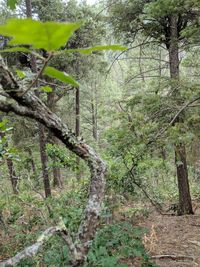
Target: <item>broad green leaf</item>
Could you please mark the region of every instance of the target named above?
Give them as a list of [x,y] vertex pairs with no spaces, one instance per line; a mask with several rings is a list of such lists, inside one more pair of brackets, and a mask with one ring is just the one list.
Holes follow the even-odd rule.
[[102,46],[97,46],[85,48],[75,49],[71,49],[65,50],[66,52],[71,53],[77,52],[83,54],[91,54],[92,52],[108,50],[120,51],[124,51],[128,48],[120,45],[100,45]]
[[52,67],[46,67],[44,71],[44,75],[45,74],[50,77],[55,78],[62,82],[70,84],[75,87],[79,87],[79,83],[70,76],[65,73],[58,70]]
[[7,6],[12,10],[14,10],[16,8],[17,0],[7,0]]
[[9,19],[6,24],[0,26],[0,34],[6,36],[12,37],[12,40],[8,43],[11,45],[30,45],[36,49],[44,49],[48,51],[54,51],[65,45],[66,43],[72,35],[81,25],[80,23],[69,23],[47,22],[42,22],[30,19]]
[[48,86],[43,86],[39,88],[39,90],[45,92],[50,93],[54,90],[50,87]]
[[22,79],[26,77],[26,76],[23,71],[22,71],[18,69],[16,69],[17,76]]
[[31,53],[30,49],[23,47],[11,47],[13,48],[9,48],[2,50],[0,50],[0,53],[11,52],[9,53],[16,52],[20,52]]

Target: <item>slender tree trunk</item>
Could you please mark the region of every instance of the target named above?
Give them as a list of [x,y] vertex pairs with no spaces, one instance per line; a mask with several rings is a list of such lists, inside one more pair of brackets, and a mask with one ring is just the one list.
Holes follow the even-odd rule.
[[9,173],[12,186],[13,192],[14,194],[18,194],[18,190],[17,188],[18,182],[18,178],[16,174],[13,162],[11,159],[7,158],[6,160]]
[[[44,184],[45,196],[47,197],[51,196],[51,191],[49,177],[47,166],[47,161],[46,146],[45,133],[44,126],[39,123],[38,124],[39,141],[40,149],[40,155],[42,167],[43,179]],[[27,17],[32,18],[32,4],[31,0],[26,0],[26,13]],[[33,72],[35,73],[37,72],[37,68],[36,59],[34,55],[31,55],[31,67]]]
[[[79,137],[80,135],[80,89],[78,88],[74,89],[76,90],[75,105],[75,113],[76,117],[75,130],[76,136]],[[80,172],[80,159],[78,156],[76,159],[77,169],[76,176],[77,180],[80,180],[81,177]]]
[[[53,179],[54,177],[53,182],[53,186],[56,187],[62,188],[63,187],[61,175],[60,169],[59,167],[55,167],[54,165],[53,170]],[[56,164],[56,161],[54,161],[54,164]]]
[[[12,187],[13,192],[14,194],[18,194],[18,188],[17,190],[18,181],[18,177],[17,177],[13,162],[11,158],[6,158],[6,162],[9,174]],[[2,138],[6,135],[2,132],[0,132],[0,137]],[[9,145],[6,142],[5,146]]]
[[95,140],[96,141],[97,141],[97,137],[98,139],[97,134],[97,120],[96,115],[94,102],[91,103],[92,115],[92,129],[93,137]]
[[[186,157],[186,151],[184,143],[180,143],[175,146],[175,160],[177,172],[177,176],[179,193],[179,204],[178,215],[193,214],[193,212],[190,191],[188,177],[188,173]],[[178,40],[177,19],[177,15],[170,15],[170,40],[169,53],[170,71],[170,75],[172,80],[172,84],[173,88],[172,88],[174,96],[176,97],[180,94],[177,88],[176,88],[179,77],[179,57]],[[183,114],[177,118],[175,124],[183,121]]]
[[92,113],[92,129],[93,137],[95,140],[96,141],[98,140],[97,125],[97,104],[96,89],[96,85],[92,95],[91,109]]
[[[53,170],[53,186],[56,187],[62,188],[63,184],[62,185],[62,180],[61,175],[60,168],[56,166],[56,158],[53,158],[53,165],[54,163]],[[51,111],[55,112],[55,106],[56,104],[55,95],[56,97],[55,92],[54,90],[53,92],[49,93],[48,96],[47,104]],[[58,141],[56,137],[49,131],[49,143],[57,145],[58,143]]]
[[[52,157],[53,165],[53,186],[56,187],[62,188],[63,187],[63,183],[62,181],[60,169],[57,165],[56,167],[57,162],[56,161],[56,157]],[[58,144],[58,140],[50,131],[49,133],[49,143],[56,145]]]
[[42,124],[38,123],[39,136],[40,154],[41,161],[42,167],[43,180],[44,184],[45,196],[47,197],[51,196],[51,189],[50,184],[48,171],[47,166],[48,158],[47,160],[46,147],[46,140],[45,136],[44,127]]
[[28,147],[27,146],[26,151],[27,151],[30,158],[30,161],[33,174],[36,175],[36,171],[35,162],[34,162],[32,150]]

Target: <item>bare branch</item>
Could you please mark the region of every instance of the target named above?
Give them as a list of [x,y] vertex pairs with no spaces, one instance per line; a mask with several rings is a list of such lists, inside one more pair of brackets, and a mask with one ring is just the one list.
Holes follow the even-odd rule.
[[156,139],[162,135],[162,134],[166,132],[169,127],[173,125],[173,124],[182,112],[188,107],[192,104],[200,99],[200,96],[199,96],[194,99],[188,102],[184,105],[182,107],[176,114],[166,127],[163,129],[156,135],[155,139]]
[[51,227],[44,231],[40,237],[38,238],[36,243],[30,246],[25,248],[25,249],[18,253],[13,257],[5,261],[1,262],[0,263],[0,267],[13,266],[14,266],[18,263],[23,259],[28,257],[32,257],[35,256],[44,243],[44,242],[48,240],[55,234],[62,230],[62,228],[58,226],[54,227]]
[[117,55],[111,64],[108,70],[108,74],[109,73],[115,62],[116,61],[120,58],[120,56],[129,51],[133,49],[135,49],[144,45],[152,43],[152,41],[145,41],[148,39],[146,38],[144,42],[137,45],[131,47],[126,50],[121,52],[121,53]]
[[23,97],[29,90],[30,92],[30,90],[37,82],[39,78],[42,74],[45,68],[52,57],[52,56],[51,52],[45,61],[42,67],[38,73],[37,74],[35,78],[29,86],[20,96]]
[[136,78],[138,78],[140,76],[150,72],[155,71],[162,69],[167,69],[168,68],[167,63],[166,65],[158,68],[154,68],[143,72],[141,74],[141,72],[138,74],[129,79],[129,80],[124,83],[127,84]]

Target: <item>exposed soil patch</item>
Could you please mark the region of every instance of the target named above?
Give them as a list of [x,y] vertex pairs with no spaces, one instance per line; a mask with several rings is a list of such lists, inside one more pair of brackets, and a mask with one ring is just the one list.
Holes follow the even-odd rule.
[[150,253],[153,259],[153,261],[162,267],[193,267],[200,266],[200,201],[194,201],[195,215],[187,216],[179,216],[161,215],[154,211],[148,218],[138,224],[149,229],[149,233],[144,237],[144,242],[145,246]]

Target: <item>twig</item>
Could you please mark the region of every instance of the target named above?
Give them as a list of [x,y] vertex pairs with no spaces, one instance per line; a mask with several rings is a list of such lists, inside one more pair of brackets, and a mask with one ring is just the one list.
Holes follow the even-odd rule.
[[66,87],[68,86],[64,86],[54,83],[42,80],[43,79],[38,79],[38,81],[44,84],[51,85],[49,86],[57,87],[63,89],[67,89],[68,90],[72,87],[70,86]]
[[156,139],[161,136],[164,132],[166,132],[167,129],[172,125],[173,125],[173,124],[181,113],[189,106],[200,99],[200,96],[196,97],[198,98],[193,99],[193,100],[188,102],[184,105],[182,107],[176,114],[167,126],[156,135],[155,138]]
[[139,44],[129,48],[128,49],[123,51],[115,57],[108,70],[108,74],[109,73],[111,69],[115,62],[116,61],[118,60],[120,56],[127,52],[131,50],[142,46],[143,45],[145,45],[151,43],[150,41],[146,41],[147,39],[147,37],[145,41],[145,42]]
[[134,76],[124,83],[127,84],[133,80],[139,77],[140,76],[145,74],[151,72],[162,69],[165,69],[169,66],[161,66],[163,67],[155,68],[151,69],[143,72],[141,72],[138,74]]
[[20,96],[21,97],[22,97],[29,91],[30,91],[31,88],[36,84],[38,80],[45,68],[52,57],[52,53],[50,53],[47,58],[46,58],[44,63],[42,67],[38,73],[37,74],[35,78],[29,86]]
[[182,255],[171,255],[165,254],[167,255],[155,255],[150,257],[153,259],[162,259],[169,258],[173,260],[189,260],[194,261],[194,258],[190,256]]

